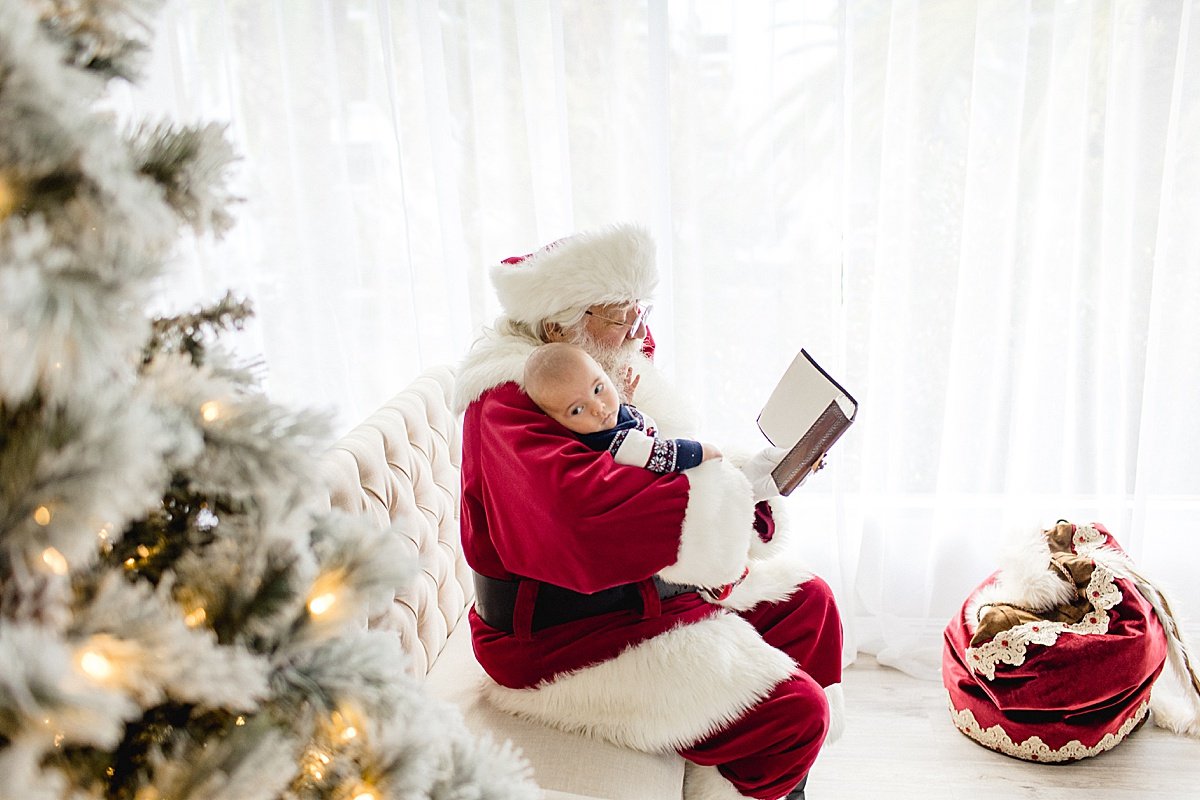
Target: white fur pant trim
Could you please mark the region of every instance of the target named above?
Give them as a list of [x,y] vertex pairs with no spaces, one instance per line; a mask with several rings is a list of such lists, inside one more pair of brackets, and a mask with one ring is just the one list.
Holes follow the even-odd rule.
[[768,645],[749,622],[733,614],[722,613],[694,623],[681,625],[630,648],[614,658],[556,678],[531,689],[511,689],[487,682],[488,697],[494,705],[508,712],[566,730],[575,731],[648,752],[672,751],[691,745],[736,720],[794,672],[795,664],[787,654]]
[[830,721],[824,744],[826,746],[840,739],[845,729],[845,714],[843,686],[839,683],[824,688],[830,712]]
[[683,800],[743,800],[746,796],[737,791],[731,783],[719,773],[715,766],[701,766],[689,761],[685,763],[683,790]]

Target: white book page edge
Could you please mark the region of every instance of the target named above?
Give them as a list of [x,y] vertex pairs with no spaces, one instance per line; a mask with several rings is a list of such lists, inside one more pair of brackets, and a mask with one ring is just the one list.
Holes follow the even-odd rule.
[[758,427],[774,446],[791,447],[799,440],[832,402],[837,402],[845,416],[852,419],[856,411],[856,404],[812,362],[803,349],[793,360],[770,396],[758,418]]

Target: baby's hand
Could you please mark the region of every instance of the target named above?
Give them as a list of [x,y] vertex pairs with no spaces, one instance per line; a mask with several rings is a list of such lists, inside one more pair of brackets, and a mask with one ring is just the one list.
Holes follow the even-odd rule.
[[624,397],[626,402],[632,402],[635,391],[640,381],[640,375],[635,375],[632,367],[627,367],[624,376]]
[[720,450],[713,445],[705,443],[701,443],[702,453],[702,462],[723,457]]

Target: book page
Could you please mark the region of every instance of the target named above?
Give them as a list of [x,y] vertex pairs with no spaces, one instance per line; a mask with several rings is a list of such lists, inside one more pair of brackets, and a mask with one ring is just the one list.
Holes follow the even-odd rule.
[[773,391],[758,418],[759,429],[774,446],[791,447],[812,427],[832,402],[836,402],[848,420],[853,420],[857,410],[857,402],[835,381],[822,370],[805,350],[801,350],[786,371]]

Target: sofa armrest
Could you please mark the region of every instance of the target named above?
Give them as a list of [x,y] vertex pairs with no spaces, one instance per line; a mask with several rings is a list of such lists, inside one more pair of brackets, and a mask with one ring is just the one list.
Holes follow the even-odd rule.
[[371,608],[371,627],[397,631],[406,652],[410,654],[409,670],[417,677],[425,676],[473,596],[473,587],[459,539],[459,468],[461,453],[461,425],[451,408],[454,374],[449,366],[440,366],[427,371],[334,444],[320,458],[320,469],[329,493],[331,507],[369,519],[381,529],[390,529],[417,557],[420,569],[413,582]]

